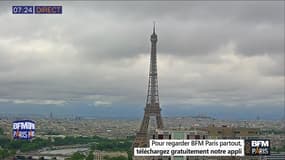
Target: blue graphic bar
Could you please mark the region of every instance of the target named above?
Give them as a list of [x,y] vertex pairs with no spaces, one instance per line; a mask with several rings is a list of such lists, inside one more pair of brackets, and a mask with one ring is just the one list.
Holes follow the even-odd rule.
[[33,14],[34,13],[33,6],[12,6],[12,13],[15,14]]
[[62,14],[62,6],[35,6],[35,14]]

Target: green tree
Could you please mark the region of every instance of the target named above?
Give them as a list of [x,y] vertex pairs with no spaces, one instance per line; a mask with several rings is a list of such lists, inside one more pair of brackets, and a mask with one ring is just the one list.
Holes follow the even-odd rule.
[[110,156],[106,155],[102,158],[105,160],[110,160],[112,158]]
[[92,152],[91,150],[86,158],[86,160],[93,160],[94,158],[93,150]]
[[0,135],[4,135],[4,129],[2,128],[0,128]]
[[94,151],[96,148],[96,144],[91,144],[90,149],[92,151]]
[[9,153],[7,149],[0,149],[0,159],[3,159],[9,156]]
[[132,160],[132,150],[130,148],[127,152],[128,156],[128,160]]

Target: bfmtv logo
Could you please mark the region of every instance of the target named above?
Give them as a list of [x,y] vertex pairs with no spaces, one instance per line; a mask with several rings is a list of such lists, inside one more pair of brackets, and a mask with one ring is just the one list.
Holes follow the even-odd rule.
[[18,121],[14,121],[13,124],[13,138],[16,139],[23,139],[27,140],[32,139],[35,135],[35,122],[30,120],[20,120]]
[[13,123],[13,128],[14,130],[17,129],[15,130],[19,129],[24,130],[25,129],[29,130],[28,129],[30,130],[35,129],[35,123],[31,121],[25,121],[27,120],[23,121],[17,121]]
[[255,139],[256,140],[246,140],[246,142],[245,151],[246,155],[270,155],[270,140],[258,139],[259,140]]
[[251,142],[251,146],[254,147],[270,147],[270,141],[268,140],[252,140]]

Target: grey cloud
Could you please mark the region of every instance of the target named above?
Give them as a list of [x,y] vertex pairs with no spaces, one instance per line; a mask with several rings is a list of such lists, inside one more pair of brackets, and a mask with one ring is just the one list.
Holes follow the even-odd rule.
[[[2,26],[0,32],[0,98],[26,103],[38,102],[46,100],[71,101],[89,101],[93,103],[115,105],[113,101],[118,102],[140,104],[144,102],[146,91],[150,44],[149,37],[152,31],[152,21],[157,20],[159,83],[162,103],[168,104],[172,103],[176,104],[187,103],[198,104],[203,102],[211,104],[224,103],[228,104],[235,103],[284,103],[280,97],[284,96],[282,77],[284,80],[284,46],[284,14],[280,15],[284,10],[284,6],[277,6],[280,2],[235,2],[222,2],[218,4],[199,2],[177,2],[170,4],[162,2],[118,2],[114,4],[99,2],[89,2],[82,4],[75,2],[64,2],[64,14],[57,16],[40,15],[22,16],[0,13]],[[91,95],[101,95],[100,99]]]

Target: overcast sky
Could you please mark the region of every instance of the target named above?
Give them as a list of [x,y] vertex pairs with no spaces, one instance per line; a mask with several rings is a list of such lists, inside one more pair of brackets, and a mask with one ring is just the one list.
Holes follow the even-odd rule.
[[[89,107],[119,107],[123,105],[129,105],[135,107],[144,106],[145,102],[148,77],[150,48],[150,37],[152,30],[153,21],[156,21],[158,38],[158,72],[160,101],[164,109],[175,106],[191,107],[200,106],[209,106],[244,107],[258,110],[260,106],[267,108],[264,112],[269,112],[274,108],[281,112],[284,105],[284,1],[266,2],[262,1],[241,2],[237,1],[229,2],[199,2],[195,1],[187,2],[101,2],[83,1],[73,2],[69,1],[48,3],[44,2],[10,2],[6,1],[0,3],[0,113],[7,106],[24,107],[28,104],[49,107],[66,107],[80,103],[88,104]],[[63,5],[63,15],[13,15],[11,11],[11,5],[38,5],[50,4]]]

